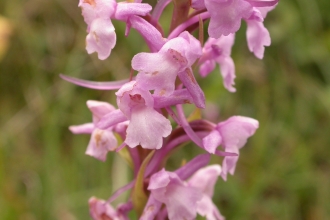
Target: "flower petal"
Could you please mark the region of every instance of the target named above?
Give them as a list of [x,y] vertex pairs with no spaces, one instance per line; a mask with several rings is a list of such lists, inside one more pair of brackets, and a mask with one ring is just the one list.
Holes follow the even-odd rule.
[[208,60],[206,61],[202,64],[201,65],[199,71],[200,75],[203,77],[205,77],[215,69],[216,64],[214,60]]
[[169,219],[195,219],[197,210],[197,202],[202,199],[202,193],[194,187],[187,186],[175,173],[168,172],[163,169],[157,173],[151,176],[149,185],[148,190],[150,190],[153,197],[160,202],[165,203],[168,213]]
[[108,218],[109,219],[116,219],[118,218],[116,210],[108,203],[106,201],[97,199],[98,198],[93,197],[89,199],[89,203],[90,213],[91,217],[95,220],[104,219]]
[[229,57],[225,57],[219,62],[220,66],[221,74],[223,78],[223,82],[224,86],[227,90],[231,92],[235,92],[237,90],[232,86],[235,85],[234,79],[236,78],[235,71],[235,66],[233,61],[231,57],[227,56]]
[[101,19],[95,19],[91,24],[90,31],[86,38],[86,49],[89,54],[96,52],[98,53],[98,58],[101,60],[105,60],[110,54],[116,43],[116,36],[115,29],[110,19],[103,19],[99,18]]
[[131,113],[130,122],[127,129],[127,134],[125,142],[128,146],[132,148],[140,144],[143,148],[150,149],[161,149],[163,142],[163,137],[167,137],[171,132],[172,128],[169,120],[152,108],[144,106],[138,106],[133,109]]
[[88,100],[86,104],[87,104],[88,108],[89,108],[93,115],[93,123],[97,123],[103,116],[115,110],[115,108],[110,104],[106,102],[97,101],[93,100]]
[[155,90],[155,94],[160,95],[170,95],[174,90],[177,73],[179,66],[169,59],[168,54],[154,53],[139,53],[133,57],[132,62],[132,68],[140,72],[137,76],[136,81],[139,82],[140,86],[148,90]]
[[99,18],[106,19],[110,19],[111,16],[114,12],[117,4],[115,0],[79,0],[79,2],[78,6],[82,8],[82,14],[86,23],[87,23],[90,28],[92,22],[96,19]]
[[222,142],[222,138],[220,134],[217,130],[213,130],[210,134],[203,138],[203,146],[206,151],[210,153],[214,154],[218,146],[220,146],[221,142]]
[[104,161],[106,160],[106,154],[110,151],[114,151],[117,146],[117,141],[115,137],[111,131],[105,130],[95,129],[92,134],[91,137],[89,144],[85,153],[88,155],[92,156],[99,160]]
[[214,192],[214,187],[217,180],[221,172],[221,167],[218,165],[212,165],[205,167],[198,170],[188,181],[189,185],[195,187],[199,189],[205,194],[210,197],[212,197]]
[[232,175],[234,174],[236,166],[237,160],[238,162],[239,154],[239,150],[237,148],[233,147],[225,151],[237,154],[237,156],[225,156],[222,163],[222,169],[221,176],[226,182],[227,178],[227,174],[230,173]]
[[247,23],[247,33],[246,31],[247,37],[248,47],[250,51],[254,53],[254,54],[257,58],[262,59],[264,55],[265,46],[270,46],[271,42],[271,40],[270,35],[268,31],[264,26],[262,22],[260,22],[252,20],[248,20]]
[[[222,142],[225,149],[229,148],[234,147],[239,149],[244,146],[247,141],[248,138],[254,134],[259,125],[258,121],[254,119],[246,117],[240,116],[234,116],[232,117],[231,117],[225,121],[218,124],[216,129],[218,130],[222,138]],[[230,152],[232,151],[227,151]],[[235,153],[237,152],[232,152]]]
[[208,29],[209,36],[214,38],[218,38],[223,35],[227,36],[231,33],[235,33],[240,27],[242,18],[249,18],[252,12],[252,7],[247,1],[243,0],[231,0],[223,1],[209,0],[205,0],[205,5],[207,9],[210,13],[211,17]]

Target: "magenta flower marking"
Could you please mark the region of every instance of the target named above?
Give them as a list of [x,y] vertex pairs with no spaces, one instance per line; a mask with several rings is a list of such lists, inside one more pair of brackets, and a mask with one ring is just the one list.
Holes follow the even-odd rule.
[[[205,95],[199,84],[199,79],[196,75],[197,70],[202,77],[206,77],[219,65],[224,87],[230,92],[235,92],[235,66],[231,54],[236,32],[240,29],[242,18],[247,24],[246,36],[248,49],[259,59],[263,59],[265,47],[271,44],[270,35],[263,22],[268,12],[275,8],[279,0],[192,0],[189,5],[196,10],[181,9],[178,2],[174,2],[175,7],[170,34],[163,36],[166,31],[159,22],[162,12],[172,0],[159,0],[152,12],[152,7],[141,0],[118,2],[114,0],[79,0],[79,6],[87,26],[86,49],[88,53],[97,53],[99,59],[103,60],[109,57],[117,39],[113,19],[126,23],[125,36],[129,35],[131,29],[135,29],[141,36],[150,51],[137,53],[131,60],[131,75],[129,79],[111,82],[93,82],[60,74],[61,78],[74,84],[88,88],[100,90],[116,90],[117,108],[106,102],[87,100],[87,106],[92,113],[92,122],[69,127],[70,131],[76,134],[91,134],[86,153],[104,162],[109,151],[124,157],[131,165],[133,179],[113,193],[106,201],[93,197],[89,200],[90,214],[94,220],[106,219],[127,220],[129,211],[134,210],[140,220],[165,219],[196,219],[198,214],[209,220],[224,220],[213,200],[215,183],[220,175],[226,182],[228,173],[233,175],[238,161],[240,150],[260,126],[257,120],[241,116],[233,116],[218,124],[202,119],[201,109],[207,108]],[[164,169],[168,158],[177,147],[189,142],[205,151],[201,154],[196,156],[184,165],[171,172]],[[122,193],[132,189],[129,200],[115,208],[111,205]],[[199,31],[203,30],[203,23],[209,19],[208,34],[204,45],[204,33],[199,33],[199,40],[190,33],[199,26]],[[208,165],[212,154],[223,157],[222,168],[219,164]],[[189,118],[185,108],[187,104],[193,105],[194,113]]]

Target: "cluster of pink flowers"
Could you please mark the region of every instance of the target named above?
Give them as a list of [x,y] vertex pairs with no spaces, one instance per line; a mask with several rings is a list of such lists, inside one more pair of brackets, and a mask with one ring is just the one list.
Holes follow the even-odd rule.
[[[255,132],[258,127],[258,120],[241,116],[233,116],[222,122],[214,123],[201,118],[188,122],[183,109],[183,105],[189,104],[201,109],[206,108],[205,96],[194,75],[194,69],[204,78],[219,64],[224,86],[229,92],[235,92],[235,68],[231,53],[235,38],[235,34],[239,29],[243,19],[247,24],[247,44],[250,51],[259,59],[263,59],[264,47],[270,45],[270,36],[263,23],[267,13],[277,5],[278,0],[195,0],[189,1],[175,0],[170,34],[166,38],[158,21],[164,9],[172,0],[159,0],[154,9],[149,5],[138,0],[123,2],[112,0],[80,0],[79,4],[87,26],[86,49],[88,53],[97,53],[99,59],[103,60],[109,57],[116,43],[115,29],[111,21],[113,19],[126,22],[126,36],[132,27],[142,35],[151,52],[140,52],[131,59],[131,68],[137,71],[137,75],[127,80],[112,82],[92,82],[61,75],[66,80],[81,86],[95,89],[116,90],[118,108],[106,102],[98,101],[86,101],[93,117],[92,122],[69,127],[74,134],[92,134],[85,154],[105,162],[108,151],[128,150],[133,167],[134,179],[116,192],[106,201],[92,197],[89,202],[92,219],[128,219],[128,212],[135,210],[140,219],[195,219],[197,214],[210,219],[224,219],[212,201],[213,189],[219,176],[226,181],[228,172],[233,175],[239,155],[239,150]],[[163,167],[167,157],[175,148],[189,141],[206,151],[174,171],[168,171]],[[209,38],[203,44],[203,37],[195,38],[190,32],[199,27],[201,31],[205,20],[209,20],[208,32]],[[127,202],[114,208],[111,204],[121,193],[132,188],[131,195]],[[212,154],[224,157],[222,165],[208,165]],[[169,117],[173,119],[171,124]],[[217,149],[221,146],[222,150]]]

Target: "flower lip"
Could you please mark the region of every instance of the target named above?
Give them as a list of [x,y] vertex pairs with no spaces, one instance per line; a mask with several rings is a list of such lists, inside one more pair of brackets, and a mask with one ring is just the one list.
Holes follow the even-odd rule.
[[134,102],[140,104],[145,104],[145,100],[144,99],[141,95],[142,94],[135,94],[133,95],[129,94],[130,99]]

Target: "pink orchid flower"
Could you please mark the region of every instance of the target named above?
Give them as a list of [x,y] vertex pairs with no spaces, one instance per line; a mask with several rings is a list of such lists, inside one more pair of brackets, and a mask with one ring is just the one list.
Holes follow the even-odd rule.
[[226,120],[227,121],[220,122],[210,134],[203,138],[203,144],[205,149],[210,153],[214,154],[218,146],[222,145],[226,152],[234,153],[238,156],[225,156],[222,166],[222,171],[221,175],[225,181],[226,180],[228,172],[233,175],[234,173],[239,153],[239,149],[243,147],[246,143],[248,138],[252,136],[255,132],[259,125],[258,121],[254,119],[246,117],[240,116],[233,116]]
[[191,69],[192,64],[201,56],[202,50],[199,41],[187,32],[182,32],[177,38],[173,38],[163,45],[161,49],[156,53],[140,53],[134,56],[132,60],[132,67],[139,72],[135,80],[143,87],[149,90],[154,90],[155,95],[167,96],[173,94],[175,87],[175,81],[178,75],[192,96],[195,102],[198,107],[204,107],[205,98],[203,93],[196,81]]
[[248,47],[250,51],[254,53],[254,54],[257,58],[262,59],[264,55],[265,46],[270,46],[271,42],[270,34],[263,24],[263,22],[266,17],[267,13],[276,7],[276,4],[275,6],[269,7],[254,7],[253,9],[253,13],[250,18],[246,20],[247,24],[247,32],[246,32]]
[[142,218],[140,219],[151,219],[153,211],[149,208],[152,207],[157,208],[158,212],[160,211],[161,203],[165,204],[169,219],[195,219],[198,214],[204,217],[208,220],[222,220],[224,219],[213,202],[212,199],[215,184],[221,172],[221,167],[218,165],[211,165],[197,170],[187,182],[183,181],[177,172],[169,172],[164,169],[156,173],[151,176],[148,188],[151,192],[151,196],[150,197]]
[[117,101],[119,108],[126,117],[130,120],[126,131],[127,135],[126,136],[125,142],[128,146],[132,148],[140,144],[143,148],[152,149],[161,149],[163,141],[162,138],[167,136],[171,133],[172,129],[170,121],[161,114],[154,109],[154,100],[150,92],[144,88],[141,88],[136,81],[132,81],[122,86],[123,87],[116,92],[117,97]]
[[202,216],[207,218],[205,219],[209,220],[224,220],[224,217],[221,215],[216,206],[212,201],[212,199],[214,192],[214,187],[217,180],[221,173],[221,169],[220,165],[211,165],[200,169],[188,180],[188,184],[200,190],[203,194],[203,196],[201,200],[197,202],[197,213]]
[[218,63],[220,67],[220,71],[223,78],[223,82],[224,86],[227,90],[231,92],[235,92],[237,90],[232,86],[235,84],[234,79],[236,78],[235,71],[235,66],[233,61],[231,57],[231,49],[234,43],[235,35],[230,33],[228,36],[222,36],[217,39],[213,38],[209,38],[205,44],[203,48],[203,54],[199,62],[201,64],[199,73],[205,78],[210,72],[214,70],[216,63]]
[[176,173],[166,171],[163,169],[156,173],[150,178],[150,182],[148,188],[151,192],[151,196],[158,201],[165,204],[168,214],[169,219],[195,219],[197,214],[197,202],[201,200],[203,196],[202,192],[182,181]]
[[87,149],[85,153],[98,159],[102,161],[106,161],[106,154],[110,151],[114,151],[117,146],[117,140],[114,135],[111,127],[107,129],[103,130],[99,129],[95,126],[100,120],[103,116],[115,110],[113,106],[108,103],[104,102],[90,100],[87,101],[87,105],[93,115],[93,123],[87,123],[82,125],[74,126],[69,127],[70,131],[76,134],[91,134],[91,136]]
[[244,0],[192,0],[192,7],[198,9],[205,7],[210,14],[210,22],[208,28],[208,32],[210,37],[214,38],[218,38],[223,35],[227,36],[228,35],[237,32],[240,27],[242,18],[248,19],[252,13],[252,5],[248,2]]
[[116,43],[116,36],[115,29],[111,21],[111,18],[127,22],[128,16],[137,15],[145,15],[152,10],[151,5],[140,3],[125,3],[127,2],[118,3],[114,0],[80,0],[78,6],[82,8],[82,14],[86,23],[88,24],[87,30],[88,34],[86,38],[86,49],[89,54],[96,52],[98,53],[98,58],[102,60],[106,59],[110,54]]
[[125,212],[121,211],[119,207],[117,210],[115,209],[106,201],[95,198],[97,197],[93,197],[89,199],[90,216],[94,219],[92,220],[105,220],[109,219],[114,220],[128,220],[128,218]]

